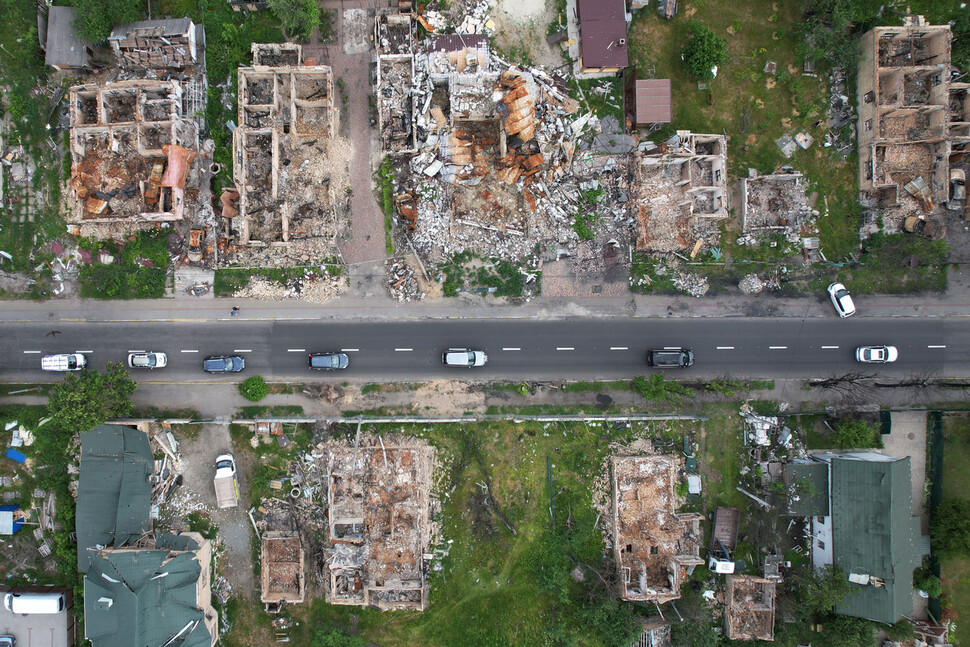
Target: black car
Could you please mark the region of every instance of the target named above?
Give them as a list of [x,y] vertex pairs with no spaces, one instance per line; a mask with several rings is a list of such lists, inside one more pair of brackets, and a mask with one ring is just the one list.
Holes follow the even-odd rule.
[[656,349],[647,351],[647,365],[656,368],[684,368],[692,366],[694,362],[694,354],[690,349]]
[[347,368],[349,364],[349,358],[347,354],[336,352],[323,352],[319,353],[310,353],[308,357],[308,365],[310,369],[317,370],[342,370]]
[[243,357],[235,356],[210,356],[205,359],[203,363],[203,368],[205,372],[212,373],[228,373],[239,372],[243,370],[245,365]]

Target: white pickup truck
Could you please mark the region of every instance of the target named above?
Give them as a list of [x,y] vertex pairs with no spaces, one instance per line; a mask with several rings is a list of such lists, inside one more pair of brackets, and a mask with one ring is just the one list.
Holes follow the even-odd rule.
[[216,462],[216,471],[214,481],[215,494],[218,508],[222,508],[237,507],[239,498],[238,485],[236,474],[236,465],[232,454],[224,454],[217,457]]

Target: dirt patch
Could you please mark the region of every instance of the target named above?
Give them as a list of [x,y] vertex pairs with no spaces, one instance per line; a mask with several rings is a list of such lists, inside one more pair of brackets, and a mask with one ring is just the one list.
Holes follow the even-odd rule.
[[[496,50],[504,53],[525,51],[529,59],[535,64],[551,68],[561,66],[564,60],[558,45],[554,47],[548,45],[545,39],[547,25],[558,20],[553,3],[542,0],[499,0],[488,16],[494,21],[496,26],[492,36]],[[565,22],[561,28],[565,29]]]
[[413,406],[419,406],[419,403],[424,403],[431,408],[421,412],[445,415],[459,415],[466,411],[484,410],[485,400],[485,394],[481,391],[474,389],[469,384],[461,382],[444,380],[436,380],[423,385],[414,392]]

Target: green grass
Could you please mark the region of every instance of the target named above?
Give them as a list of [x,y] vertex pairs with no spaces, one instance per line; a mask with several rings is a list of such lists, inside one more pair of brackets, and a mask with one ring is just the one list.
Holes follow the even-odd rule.
[[303,407],[298,405],[280,405],[270,406],[252,405],[238,408],[236,417],[243,419],[263,418],[272,417],[301,417],[304,413]]
[[[970,498],[970,471],[966,467],[970,462],[970,415],[962,414],[949,414],[944,417],[944,430],[943,501],[954,498]],[[941,561],[941,575],[944,597],[943,603],[944,609],[949,605],[951,616],[956,622],[958,631],[964,622],[970,621],[970,556],[942,556]]]
[[[121,243],[111,239],[101,241],[83,238],[78,240],[78,246],[91,252],[95,259],[94,263],[81,267],[79,279],[81,297],[107,299],[163,298],[167,282],[167,268],[169,261],[166,230],[137,232]],[[97,254],[102,251],[114,257],[114,263],[109,265],[97,263]]]
[[[622,80],[618,78],[608,78],[606,79],[573,79],[567,86],[571,97],[579,101],[581,105],[580,113],[591,111],[601,119],[610,115],[616,118],[622,126],[624,122],[622,111],[623,101],[622,91],[623,87]],[[598,90],[603,87],[607,92],[601,94]]]
[[261,276],[271,281],[282,285],[295,278],[302,276],[307,273],[319,273],[321,265],[325,265],[329,274],[333,276],[341,276],[344,268],[334,259],[324,259],[319,265],[284,268],[228,268],[216,270],[213,289],[216,296],[230,296],[247,286],[251,277]]
[[[702,475],[705,477],[703,497],[707,510],[719,505],[745,509],[750,500],[735,489],[740,480],[741,457],[744,450],[743,436],[740,419],[736,414],[736,403],[718,403],[706,405],[702,409],[703,414],[711,419],[703,423],[704,433],[704,441],[701,446],[698,462],[703,465]],[[699,438],[694,440],[700,442]]]
[[[946,245],[943,240],[933,241],[911,234],[896,234],[887,236],[877,235],[868,241],[859,266],[845,267],[838,272],[838,277],[850,291],[861,293],[884,293],[945,292],[947,282]],[[907,260],[915,257],[920,264],[916,267],[911,267]]]

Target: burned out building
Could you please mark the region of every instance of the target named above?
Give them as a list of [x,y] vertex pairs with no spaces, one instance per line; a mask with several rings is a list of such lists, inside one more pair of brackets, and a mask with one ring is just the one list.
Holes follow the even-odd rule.
[[306,585],[305,581],[304,554],[301,538],[299,532],[267,531],[262,535],[260,564],[261,584],[261,600],[266,606],[267,611],[278,612],[284,604],[302,603],[305,598]]
[[699,555],[703,536],[700,525],[703,516],[697,513],[676,513],[680,503],[676,490],[679,469],[684,462],[673,457],[658,455],[654,456],[613,456],[610,460],[612,488],[612,524],[611,531],[614,555],[619,570],[620,598],[633,601],[664,603],[680,598],[680,587],[696,566],[704,563]]
[[745,575],[727,575],[724,611],[724,621],[725,635],[729,640],[752,641],[774,641],[774,623],[776,592],[776,582],[760,577]]
[[955,154],[966,152],[970,146],[970,112],[967,101],[968,83],[952,83],[951,47],[952,33],[949,25],[927,25],[921,16],[906,17],[902,26],[877,27],[862,35],[857,89],[858,103],[859,180],[861,190],[882,213],[885,229],[891,233],[898,231],[907,216],[927,218],[942,211],[948,199],[950,159]]
[[717,222],[728,216],[727,166],[727,144],[725,135],[697,134],[687,131],[678,131],[675,135],[660,145],[638,153],[636,157],[636,183],[639,188],[637,204],[637,250],[652,252],[668,252],[689,250],[706,240],[715,240],[719,234]]
[[432,508],[431,488],[435,459],[434,449],[424,441],[414,440],[399,442],[379,437],[362,437],[357,444],[331,445],[327,466],[329,484],[327,489],[329,550],[327,562],[328,576],[325,601],[332,604],[371,606],[384,610],[405,609],[424,610],[429,599],[424,557],[430,544]]
[[378,128],[383,152],[387,154],[415,152],[414,111],[412,85],[414,77],[414,22],[411,16],[406,14],[380,13],[375,24],[375,41],[377,49],[376,84],[376,95],[378,103]]
[[204,64],[203,56],[205,40],[203,25],[194,23],[188,18],[174,19],[148,20],[119,25],[114,28],[107,40],[118,61],[119,66],[123,68],[140,69],[188,68]]
[[795,242],[802,235],[810,236],[816,234],[813,221],[817,214],[810,205],[806,193],[807,181],[802,174],[786,166],[782,171],[765,175],[754,175],[740,180],[742,230],[746,233],[784,234],[790,236]]
[[233,171],[239,194],[238,215],[226,221],[232,229],[230,237],[238,250],[248,252],[249,260],[257,262],[267,260],[261,252],[280,249],[285,254],[319,258],[332,253],[339,231],[331,186],[332,170],[328,164],[329,150],[334,133],[335,113],[332,72],[330,66],[304,65],[300,45],[275,45],[253,44],[254,65],[238,69],[238,126],[233,133]]
[[194,199],[201,187],[197,156],[199,149],[199,127],[189,112],[193,98],[187,95],[186,86],[176,80],[163,81],[146,79],[82,85],[70,88],[70,151],[72,159],[69,199],[71,210],[69,222],[80,226],[82,235],[91,235],[85,226],[122,223],[131,228],[152,226],[156,223],[179,221],[186,217],[186,210],[197,207]]

